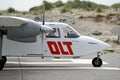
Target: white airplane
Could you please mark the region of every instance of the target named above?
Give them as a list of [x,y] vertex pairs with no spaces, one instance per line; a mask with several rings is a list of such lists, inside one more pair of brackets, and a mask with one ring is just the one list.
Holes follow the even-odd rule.
[[44,26],[44,22],[37,22],[33,20],[18,17],[8,16],[0,16],[0,69],[1,71],[4,67],[5,62],[6,64],[7,58],[5,57],[10,56],[28,56],[53,57],[66,57],[77,58],[86,55],[90,54],[97,53],[97,57],[95,57],[92,61],[93,66],[95,67],[99,67],[102,65],[102,61],[100,58],[100,52],[110,47],[110,45],[97,39],[86,36],[84,36],[80,35],[77,31],[67,24],[63,23],[55,22],[46,22]]

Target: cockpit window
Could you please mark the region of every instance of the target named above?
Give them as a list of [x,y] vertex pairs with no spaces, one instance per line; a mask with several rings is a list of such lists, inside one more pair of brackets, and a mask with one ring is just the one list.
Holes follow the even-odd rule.
[[60,38],[60,32],[59,28],[53,28],[53,31],[49,33],[46,34],[46,37],[49,38]]
[[64,33],[64,37],[67,38],[78,38],[79,36],[79,34],[75,32],[75,31],[68,27],[67,27],[63,29]]

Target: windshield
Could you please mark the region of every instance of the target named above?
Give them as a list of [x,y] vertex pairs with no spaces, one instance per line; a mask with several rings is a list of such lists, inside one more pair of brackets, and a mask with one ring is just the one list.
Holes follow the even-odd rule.
[[79,36],[79,34],[75,31],[69,27],[68,26],[63,29],[64,33],[64,37],[67,38],[78,38]]

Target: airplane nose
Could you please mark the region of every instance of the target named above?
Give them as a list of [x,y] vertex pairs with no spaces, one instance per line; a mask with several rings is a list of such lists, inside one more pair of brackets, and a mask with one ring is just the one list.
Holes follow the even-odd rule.
[[111,47],[112,46],[102,41],[99,41],[98,46],[100,50],[102,50],[107,49]]
[[83,37],[88,40],[88,44],[92,47],[93,45],[95,50],[96,49],[99,51],[107,49],[111,47],[110,45],[102,41],[91,37],[85,36]]

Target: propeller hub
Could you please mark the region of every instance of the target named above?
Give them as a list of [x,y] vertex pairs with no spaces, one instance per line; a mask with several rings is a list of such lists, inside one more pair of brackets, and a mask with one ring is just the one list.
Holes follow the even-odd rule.
[[53,31],[53,29],[48,26],[44,25],[42,25],[41,29],[40,27],[40,32],[44,33],[48,33]]

